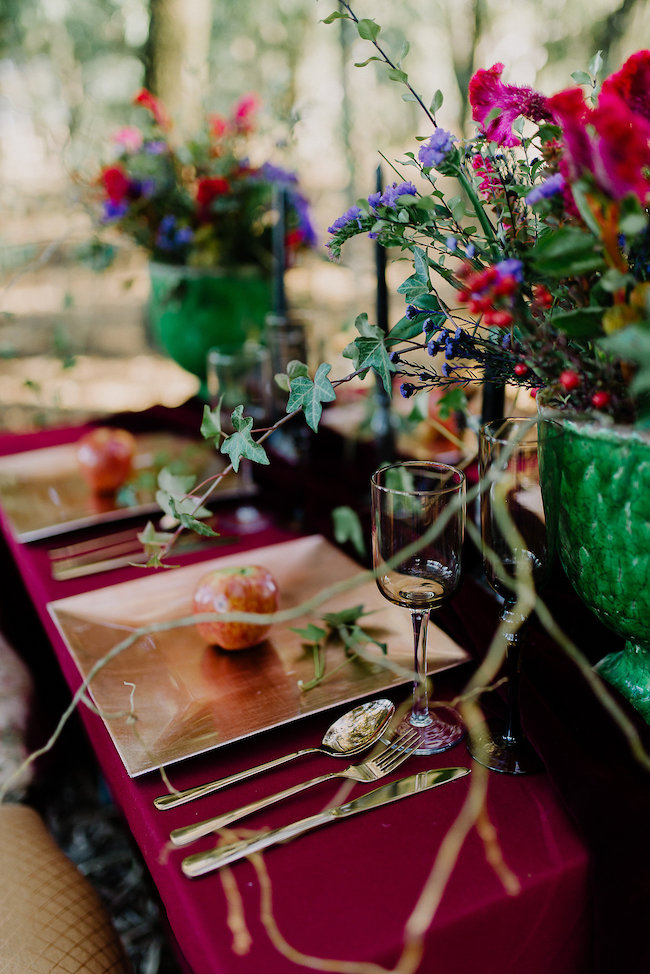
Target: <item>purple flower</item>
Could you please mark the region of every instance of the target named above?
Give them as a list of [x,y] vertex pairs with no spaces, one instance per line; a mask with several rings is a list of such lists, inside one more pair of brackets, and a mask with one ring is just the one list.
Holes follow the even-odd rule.
[[359,206],[355,205],[347,210],[343,215],[336,219],[332,225],[328,228],[328,232],[333,234],[343,229],[353,222],[355,222],[361,230],[361,222],[362,212]]
[[405,382],[400,385],[400,393],[403,398],[409,398],[416,392],[416,387],[411,383]]
[[456,237],[450,236],[446,240],[446,246],[449,251],[454,252],[457,248],[458,245]]
[[168,150],[167,143],[163,140],[153,140],[145,143],[144,148],[146,152],[152,155],[164,155]]
[[563,190],[565,183],[564,176],[560,173],[555,173],[539,185],[533,188],[526,198],[526,203],[531,206],[543,199],[547,199]]
[[455,138],[452,133],[438,127],[426,143],[422,145],[419,151],[418,156],[420,162],[424,168],[437,167],[444,161],[453,147]]
[[476,248],[474,244],[470,243],[466,248],[465,255],[466,253],[466,257],[470,259],[473,258],[476,252]]
[[172,215],[166,215],[161,220],[156,238],[156,246],[163,251],[171,251],[180,250],[189,246],[192,242],[194,238],[193,231],[188,227],[184,226],[178,227],[176,217]]
[[385,189],[379,201],[382,205],[386,206],[393,207],[397,198],[403,195],[417,195],[417,190],[413,183],[409,182],[403,182],[399,184],[395,183]]
[[495,269],[498,271],[500,278],[507,277],[505,276],[512,277],[519,282],[523,281],[523,266],[521,261],[514,258],[510,258],[500,262],[495,265]]
[[381,193],[375,192],[368,196],[368,202],[371,208],[374,210],[380,205],[382,197]]
[[106,200],[103,205],[103,212],[102,221],[106,223],[112,222],[120,219],[128,213],[129,204],[125,199],[118,202],[113,202],[109,200]]

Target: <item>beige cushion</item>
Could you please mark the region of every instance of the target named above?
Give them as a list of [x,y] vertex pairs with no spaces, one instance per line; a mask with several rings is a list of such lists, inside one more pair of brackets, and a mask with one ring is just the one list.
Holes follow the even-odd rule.
[[0,974],[130,974],[131,969],[109,917],[96,891],[56,844],[38,813],[29,807],[18,804],[2,804],[0,808]]

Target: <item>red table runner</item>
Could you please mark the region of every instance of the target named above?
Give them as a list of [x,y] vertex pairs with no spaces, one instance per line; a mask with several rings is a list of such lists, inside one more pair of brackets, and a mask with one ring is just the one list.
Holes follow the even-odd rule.
[[[152,799],[165,790],[158,772],[130,780],[99,717],[82,707],[82,719],[114,799],[121,808],[158,889],[182,957],[193,974],[284,974],[304,969],[305,956],[393,966],[399,958],[405,927],[447,832],[461,810],[468,790],[469,776],[447,786],[323,829],[266,853],[271,904],[251,862],[240,862],[227,873],[189,880],[179,871],[184,850],[170,849],[166,841],[171,828],[234,807],[308,777],[343,767],[325,756],[312,756],[187,806],[163,813],[154,809]],[[592,931],[588,855],[545,773],[522,779],[492,774],[488,778],[488,809],[506,864],[521,885],[518,895],[508,894],[488,861],[479,835],[472,829],[459,852],[434,920],[424,936],[421,972],[500,974],[586,974],[594,969],[589,952]],[[170,767],[172,784],[184,788],[320,741],[323,731],[339,711],[314,716]],[[46,542],[18,545],[3,524],[8,547],[72,691],[80,684],[79,674],[47,612],[48,601],[137,577],[140,570],[131,568],[60,583],[50,577]],[[241,824],[250,828],[273,827],[321,810],[336,795],[337,783],[330,781]],[[0,451],[6,453],[76,439],[79,429],[3,438]],[[463,744],[439,756],[412,759],[396,776],[436,767],[471,764]],[[291,532],[273,526],[242,540],[238,551],[291,538]],[[458,679],[452,672],[437,679],[436,695],[452,694]],[[215,556],[214,550],[180,556],[179,563]],[[337,964],[319,963],[318,970],[338,970]],[[208,846],[215,840],[205,839],[196,847]],[[268,924],[269,908],[276,931]]]

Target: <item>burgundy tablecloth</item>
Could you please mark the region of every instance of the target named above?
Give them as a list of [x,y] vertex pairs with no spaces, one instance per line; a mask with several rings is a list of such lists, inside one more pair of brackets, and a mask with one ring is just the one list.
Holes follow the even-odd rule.
[[[547,774],[519,778],[490,774],[487,806],[506,862],[521,884],[519,896],[508,895],[487,860],[479,836],[472,830],[463,845],[431,928],[426,932],[421,971],[449,974],[586,974],[597,969],[590,951],[593,936],[590,857]],[[406,923],[446,832],[461,809],[468,790],[468,777],[447,786],[322,830],[268,852],[265,858],[271,885],[273,914],[280,940],[307,956],[396,964]],[[82,719],[114,799],[121,808],[158,889],[174,935],[188,968],[196,974],[284,974],[305,969],[283,954],[262,924],[260,888],[253,865],[245,861],[232,868],[250,940],[245,953],[238,953],[221,874],[190,881],[180,873],[181,850],[170,850],[166,841],[171,827],[216,813],[311,776],[342,767],[323,755],[310,756],[267,775],[174,811],[157,812],[151,800],[163,790],[159,773],[129,779],[100,718],[83,708]],[[18,545],[3,524],[9,558],[13,560],[71,689],[79,685],[79,675],[46,610],[47,601],[137,577],[140,570],[131,568],[67,582],[55,582],[50,578],[46,542]],[[180,789],[301,747],[316,744],[338,709],[215,751],[170,768],[172,782]],[[320,809],[336,794],[337,782],[329,782],[251,820],[251,827],[276,826]],[[79,429],[0,439],[0,452],[9,452],[77,438]],[[408,772],[470,762],[463,744],[440,756],[411,759]],[[285,529],[271,527],[242,541],[243,546],[257,546],[292,537]],[[459,677],[451,673],[437,680],[437,693],[452,692]],[[214,556],[208,552],[178,557],[180,563]],[[474,629],[481,627],[477,615],[470,607]]]

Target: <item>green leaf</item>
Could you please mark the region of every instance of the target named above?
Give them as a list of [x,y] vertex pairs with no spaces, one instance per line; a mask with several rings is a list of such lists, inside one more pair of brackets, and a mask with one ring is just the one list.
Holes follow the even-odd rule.
[[262,465],[269,465],[270,461],[263,446],[255,441],[251,434],[253,419],[243,415],[244,405],[238,405],[232,414],[231,419],[235,432],[226,438],[221,446],[221,453],[229,456],[234,470],[238,471],[241,459],[248,459]]
[[370,610],[365,610],[363,605],[359,604],[336,612],[324,613],[322,618],[331,628],[337,628],[341,626],[350,626],[356,624],[361,617],[371,614]]
[[336,397],[335,391],[328,377],[331,367],[328,363],[322,363],[318,368],[313,381],[308,376],[299,375],[291,382],[289,400],[287,406],[287,414],[302,407],[307,423],[312,430],[317,431],[322,413],[322,403],[334,401]]
[[614,293],[625,287],[629,284],[634,282],[634,277],[630,274],[624,273],[614,268],[610,268],[602,274],[599,282],[604,291],[610,293]]
[[456,411],[464,412],[467,405],[467,395],[462,387],[451,387],[442,395],[438,403],[438,409],[441,420],[447,420],[451,414]]
[[575,309],[567,312],[558,312],[552,315],[551,321],[554,327],[572,337],[577,338],[595,338],[602,334],[602,316],[605,309],[597,307]]
[[374,55],[369,57],[364,61],[360,62],[354,62],[354,66],[361,68],[367,66],[370,62],[376,61],[380,62],[383,60],[379,57]]
[[340,506],[332,510],[332,516],[334,527],[334,537],[338,544],[342,545],[348,542],[352,544],[356,552],[362,557],[366,555],[366,549],[363,530],[359,516],[350,506]]
[[646,324],[634,324],[626,327],[613,334],[601,339],[598,343],[599,347],[620,358],[636,365],[637,371],[632,381],[630,388],[635,395],[650,392],[650,327]]
[[584,274],[604,267],[604,260],[592,236],[576,228],[563,227],[543,237],[531,252],[533,266],[539,273],[559,278],[564,278]]
[[173,538],[173,534],[169,532],[161,532],[157,531],[153,523],[149,520],[143,530],[137,534],[137,538],[144,547],[147,553],[152,553],[152,549],[155,550],[165,547]]
[[430,107],[430,111],[434,114],[443,106],[444,97],[443,93],[439,88],[434,94]]
[[182,496],[188,493],[194,485],[196,479],[194,475],[174,474],[169,467],[164,467],[158,472],[157,482],[160,489],[171,494]]
[[413,320],[404,316],[391,328],[386,337],[386,345],[392,345],[398,342],[409,340],[421,334],[422,330],[421,320]]
[[392,386],[391,375],[395,368],[390,361],[384,342],[384,333],[378,326],[368,324],[366,315],[361,315],[357,318],[356,325],[362,336],[357,338],[343,350],[343,356],[352,360],[355,366],[355,370],[363,372],[371,368],[381,380],[385,390],[390,395]]
[[597,78],[603,67],[603,60],[602,51],[598,50],[595,54],[588,65],[588,70],[592,78]]
[[623,217],[620,222],[620,231],[627,237],[633,237],[637,236],[644,231],[647,225],[647,216],[642,212],[630,213]]
[[214,537],[218,537],[218,532],[214,531],[211,527],[200,520],[196,516],[180,510],[173,498],[170,501],[171,513],[179,522],[183,527],[197,534],[207,536]]
[[571,77],[577,85],[587,85],[591,86],[593,76],[582,70],[579,70],[572,73]]
[[363,40],[375,41],[382,28],[373,20],[364,18],[358,21],[357,28],[359,35]]
[[296,627],[289,627],[291,631],[296,632],[304,642],[313,643],[319,643],[324,639],[327,634],[326,630],[310,622],[306,627],[302,628]]
[[220,409],[221,405],[221,399],[219,404],[215,410],[211,410],[209,405],[205,404],[202,421],[200,429],[201,435],[207,440],[214,440],[219,441],[222,435]]
[[337,20],[342,19],[346,19],[351,20],[352,18],[346,13],[339,11],[335,11],[329,15],[320,22],[325,24],[329,24]]
[[421,249],[417,247],[413,247],[412,249],[415,274],[416,279],[427,285],[429,284],[429,275],[428,271],[429,265],[426,253]]
[[407,73],[400,69],[394,68],[388,71],[388,77],[392,80],[402,83],[406,83],[408,81],[408,77]]

